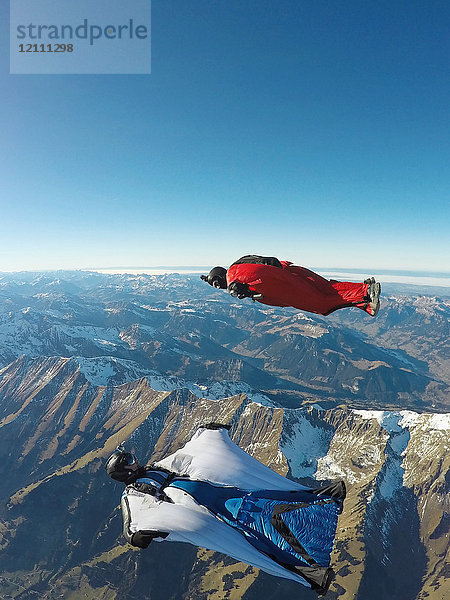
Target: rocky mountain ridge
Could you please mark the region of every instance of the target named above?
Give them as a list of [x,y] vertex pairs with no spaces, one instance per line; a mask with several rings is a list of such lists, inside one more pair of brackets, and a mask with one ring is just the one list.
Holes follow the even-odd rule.
[[[219,400],[199,399],[188,390],[156,392],[145,378],[118,386],[93,386],[69,359],[44,359],[20,359],[0,372],[0,476],[2,569],[0,587],[4,598],[30,598],[37,594],[42,598],[135,598],[143,591],[151,598],[253,599],[259,596],[285,598],[301,593],[295,584],[278,580],[219,555],[176,544],[136,553],[120,539],[121,518],[117,508],[121,486],[107,479],[102,468],[106,456],[123,440],[143,458],[157,460],[182,446],[201,423],[213,421],[232,424],[231,437],[245,450],[275,470],[303,483],[344,478],[350,490],[340,519],[333,563],[338,574],[329,598],[370,600],[374,598],[445,599],[445,562],[448,557],[447,520],[448,516],[449,416],[429,413],[354,410],[344,407],[325,410],[318,405],[293,409],[258,405],[242,394]],[[160,574],[169,560],[174,572],[170,595]],[[405,560],[414,565],[413,575],[401,571]],[[315,596],[302,588],[303,597]]]

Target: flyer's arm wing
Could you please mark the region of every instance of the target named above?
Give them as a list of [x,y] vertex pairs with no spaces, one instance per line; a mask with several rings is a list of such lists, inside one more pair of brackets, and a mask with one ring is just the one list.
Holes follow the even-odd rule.
[[275,490],[294,490],[305,489],[304,487],[276,473],[238,447],[230,438],[227,429],[220,427],[210,428],[206,426],[199,429],[185,446],[156,464],[180,475],[189,475],[191,478],[229,486],[234,486],[246,490],[270,489]]

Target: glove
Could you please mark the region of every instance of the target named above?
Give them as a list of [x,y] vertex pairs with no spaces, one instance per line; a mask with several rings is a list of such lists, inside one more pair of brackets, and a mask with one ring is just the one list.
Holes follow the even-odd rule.
[[130,541],[131,545],[144,549],[148,547],[152,541],[156,538],[166,538],[169,534],[165,532],[144,530],[139,530],[133,534]]
[[253,297],[253,292],[249,288],[248,284],[243,283],[235,281],[231,283],[228,287],[228,291],[233,297],[237,297],[238,299],[242,299],[246,297]]

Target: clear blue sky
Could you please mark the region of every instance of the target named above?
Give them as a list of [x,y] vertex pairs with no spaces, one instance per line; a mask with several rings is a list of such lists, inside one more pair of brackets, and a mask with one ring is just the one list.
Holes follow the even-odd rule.
[[46,76],[9,74],[9,15],[7,2],[1,2],[0,107],[2,154],[0,165],[0,270],[125,266],[229,264],[244,253],[275,255],[309,267],[344,267],[449,270],[450,181],[450,3],[446,0],[423,1],[217,0],[154,0],[152,4],[152,75]]

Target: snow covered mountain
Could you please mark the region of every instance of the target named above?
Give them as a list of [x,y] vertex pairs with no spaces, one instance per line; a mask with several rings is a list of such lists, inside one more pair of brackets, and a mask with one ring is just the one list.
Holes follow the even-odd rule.
[[[98,382],[124,383],[146,374],[159,379],[161,387],[168,378],[167,390],[187,386],[198,394],[198,385],[216,389],[216,397],[239,392],[261,394],[286,407],[319,401],[328,406],[344,403],[357,407],[437,409],[448,407],[449,380],[445,373],[448,362],[448,320],[450,305],[446,300],[396,297],[385,300],[378,319],[371,319],[354,308],[325,318],[288,309],[269,308],[249,300],[239,301],[202,283],[199,279],[177,275],[161,276],[102,275],[94,273],[68,272],[53,274],[20,274],[0,276],[0,368],[23,355],[31,357],[51,356],[72,357]],[[429,350],[429,362],[423,349]]]
[[[0,585],[2,597],[25,598],[37,593],[42,598],[69,597],[70,589],[81,589],[90,598],[134,598],[145,589],[149,598],[227,598],[288,597],[300,593],[295,584],[273,578],[222,556],[176,544],[140,553],[126,546],[121,538],[121,518],[117,508],[122,486],[108,479],[103,470],[104,459],[124,439],[142,459],[157,460],[183,445],[201,423],[214,421],[232,424],[231,437],[245,450],[275,470],[303,483],[342,478],[348,483],[348,496],[339,524],[333,563],[338,575],[329,598],[369,600],[387,598],[444,600],[448,527],[449,415],[403,411],[368,411],[342,407],[326,410],[314,405],[293,409],[261,406],[242,394],[219,400],[199,399],[188,390],[153,391],[146,378],[116,386],[98,386],[88,381],[72,359],[19,359],[0,372],[0,502],[2,562]],[[171,582],[161,577],[170,564]],[[415,565],[412,572],[401,568],[405,563]],[[315,597],[302,588],[303,597]]]
[[306,484],[344,477],[349,493],[340,520],[333,564],[338,576],[327,597],[342,600],[445,600],[449,591],[444,569],[448,561],[449,495],[448,298],[385,296],[377,319],[371,319],[357,310],[339,311],[327,318],[235,300],[193,278],[182,276],[134,276],[61,271],[57,273],[0,275],[0,596],[10,598],[136,600],[191,600],[314,598],[315,594],[290,582],[277,580],[221,555],[178,544],[158,545],[157,552],[132,550],[121,538],[120,485],[108,479],[103,470],[104,458],[123,440],[144,460],[157,460],[182,446],[202,422],[230,423],[233,440],[272,469]]

